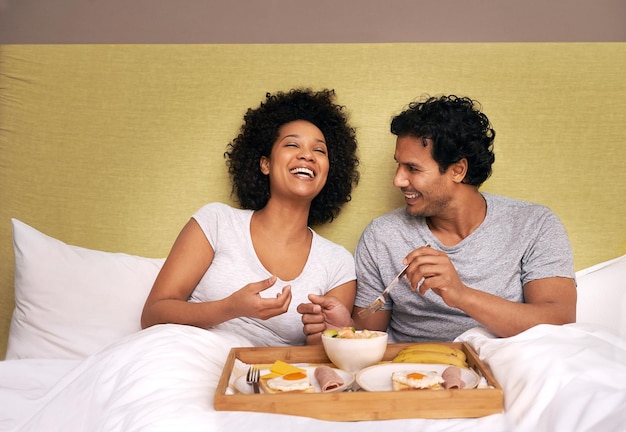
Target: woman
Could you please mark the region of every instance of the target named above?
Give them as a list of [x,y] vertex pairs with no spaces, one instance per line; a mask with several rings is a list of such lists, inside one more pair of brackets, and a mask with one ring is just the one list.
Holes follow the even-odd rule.
[[349,126],[342,107],[334,103],[334,91],[293,90],[286,93],[267,94],[266,99],[258,108],[247,110],[239,135],[229,145],[225,154],[234,193],[242,208],[236,209],[221,203],[208,204],[200,209],[182,229],[153,286],[144,306],[141,323],[144,328],[161,323],[187,324],[204,328],[222,328],[244,335],[256,345],[300,345],[306,342],[296,304],[308,301],[307,296],[312,293],[334,297],[351,310],[356,286],[353,258],[346,249],[319,236],[309,226],[330,222],[337,216],[342,205],[350,200],[352,188],[358,181],[355,130]]

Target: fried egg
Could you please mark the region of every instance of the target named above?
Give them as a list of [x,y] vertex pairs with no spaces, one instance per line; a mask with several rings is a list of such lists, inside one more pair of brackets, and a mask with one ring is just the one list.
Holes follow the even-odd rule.
[[397,371],[392,373],[392,379],[393,381],[411,388],[419,389],[423,389],[440,386],[445,381],[436,371]]
[[280,391],[287,391],[306,390],[310,385],[310,380],[307,374],[302,372],[294,372],[274,378],[268,380],[267,385],[270,389]]

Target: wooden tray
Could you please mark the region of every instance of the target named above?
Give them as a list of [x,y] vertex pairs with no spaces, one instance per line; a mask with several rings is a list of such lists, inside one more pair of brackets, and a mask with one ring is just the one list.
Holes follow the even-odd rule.
[[[467,343],[444,342],[448,344],[460,348],[466,353],[469,366],[485,378],[491,388],[439,390],[435,391],[381,392],[352,392],[285,394],[226,394],[231,375],[236,359],[249,364],[271,364],[277,360],[294,363],[331,364],[321,345],[315,346],[232,348],[230,352],[217,388],[214,400],[215,409],[219,411],[247,411],[286,414],[335,421],[348,421],[416,418],[461,418],[479,417],[501,412],[503,408],[503,396],[502,389],[495,379],[489,367],[480,360],[474,350]],[[389,344],[382,362],[390,361],[401,349],[416,343]]]

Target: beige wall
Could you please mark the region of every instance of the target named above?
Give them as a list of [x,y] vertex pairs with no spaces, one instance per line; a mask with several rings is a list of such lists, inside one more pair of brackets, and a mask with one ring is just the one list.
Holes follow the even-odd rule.
[[94,1],[76,0],[0,0],[0,43],[280,43],[453,42],[626,42],[626,0],[341,0],[106,0]]

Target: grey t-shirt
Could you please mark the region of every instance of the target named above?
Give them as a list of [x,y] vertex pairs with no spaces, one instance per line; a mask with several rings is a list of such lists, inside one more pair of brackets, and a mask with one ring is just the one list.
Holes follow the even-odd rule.
[[[475,231],[456,245],[449,247],[442,245],[428,227],[424,218],[409,215],[402,207],[373,220],[365,229],[357,245],[355,254],[358,285],[355,306],[365,307],[377,297],[402,268],[402,260],[410,251],[427,244],[448,254],[462,281],[467,286],[490,293],[514,302],[524,302],[523,286],[530,281],[550,277],[575,278],[571,245],[564,227],[556,215],[545,206],[490,194],[483,193],[487,206],[487,213],[484,221]],[[393,309],[388,331],[392,342],[427,341],[446,341],[454,339],[466,330],[481,325],[461,310],[447,306],[440,296],[429,290],[424,296],[412,291],[405,277],[391,292],[389,299],[383,309]]]
[[[301,345],[306,342],[302,327],[301,316],[296,310],[299,303],[309,302],[307,295],[311,293],[323,295],[335,287],[354,280],[356,276],[353,257],[347,249],[324,238],[312,230],[313,238],[307,261],[300,275],[289,281],[277,280],[275,285],[259,294],[263,297],[275,297],[287,284],[292,286],[292,300],[286,313],[266,320],[244,317],[232,319],[216,326],[245,336],[256,346]],[[215,252],[213,262],[191,295],[189,301],[197,302],[218,300],[226,297],[248,284],[269,278],[271,274],[263,265],[255,253],[250,233],[250,221],[254,211],[237,209],[221,203],[210,203],[198,210],[193,216],[202,229]]]

